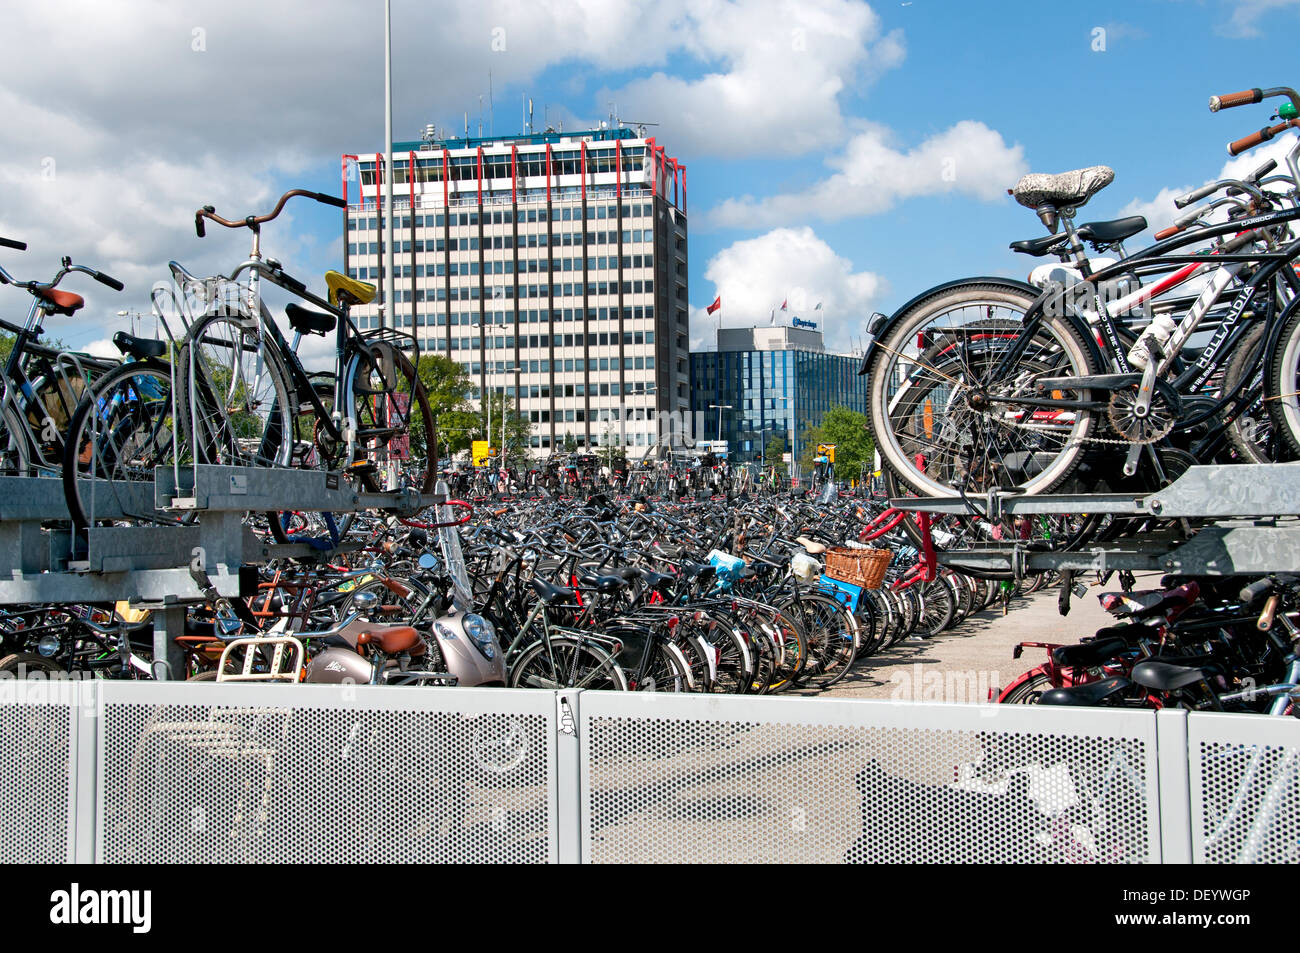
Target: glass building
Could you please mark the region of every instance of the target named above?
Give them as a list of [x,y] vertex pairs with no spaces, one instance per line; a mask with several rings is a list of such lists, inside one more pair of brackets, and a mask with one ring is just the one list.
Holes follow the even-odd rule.
[[827,410],[840,405],[865,414],[867,407],[866,378],[858,376],[858,358],[825,350],[821,332],[785,327],[720,330],[717,351],[691,353],[692,410],[704,429],[699,438],[727,440],[731,458],[738,462],[760,461],[768,442],[777,435],[796,461],[801,453],[800,438],[805,425],[819,426]]

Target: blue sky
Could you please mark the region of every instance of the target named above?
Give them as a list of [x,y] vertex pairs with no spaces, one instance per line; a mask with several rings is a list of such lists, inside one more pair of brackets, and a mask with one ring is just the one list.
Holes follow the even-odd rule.
[[[395,0],[395,138],[414,138],[426,122],[460,130],[468,110],[474,127],[491,70],[497,134],[519,130],[521,96],[573,129],[606,116],[611,99],[625,118],[658,123],[658,140],[689,166],[692,338],[704,342],[712,330],[701,309],[721,293],[728,325],[763,319],[785,296],[805,316],[819,300],[833,342],[846,346],[870,310],[888,310],[942,280],[977,274],[1025,275],[1031,263],[1008,252],[1008,242],[1042,233],[1035,216],[1004,194],[1021,173],[1108,163],[1117,179],[1080,214],[1083,220],[1149,210],[1154,228],[1167,224],[1168,192],[1218,177],[1227,160],[1224,143],[1265,125],[1271,112],[1261,105],[1213,115],[1205,107],[1210,94],[1288,83],[1300,13],[1298,0],[1147,0],[1094,4],[736,0],[590,0],[462,5]],[[196,271],[228,270],[247,248],[241,237],[194,238],[192,209],[209,202],[228,214],[258,211],[279,191],[296,186],[338,192],[338,154],[378,148],[382,140],[382,5],[375,0],[316,4],[144,0],[118,5],[54,0],[19,12],[0,45],[11,67],[0,86],[0,102],[9,117],[0,158],[0,234],[31,241],[31,253],[4,263],[22,275],[47,273],[64,252],[121,276],[130,287],[115,298],[78,284],[90,302],[84,318],[56,329],[72,345],[102,342],[120,322],[117,309],[147,309],[148,289],[174,257]],[[338,213],[300,204],[265,243],[293,271],[314,282],[342,259]]]

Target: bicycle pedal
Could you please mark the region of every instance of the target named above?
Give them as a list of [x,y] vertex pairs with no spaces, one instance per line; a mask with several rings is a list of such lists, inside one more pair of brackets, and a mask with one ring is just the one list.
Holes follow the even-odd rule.
[[361,460],[349,465],[345,472],[351,475],[358,476],[363,476],[372,474],[377,472],[378,468],[376,464],[368,460]]

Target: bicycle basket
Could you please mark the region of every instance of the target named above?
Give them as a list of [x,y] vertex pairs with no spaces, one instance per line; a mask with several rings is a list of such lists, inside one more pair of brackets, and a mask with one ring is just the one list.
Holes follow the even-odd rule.
[[837,580],[854,584],[866,589],[877,589],[881,587],[888,566],[894,555],[889,550],[859,549],[845,547],[827,548],[825,555],[826,568],[825,575]]

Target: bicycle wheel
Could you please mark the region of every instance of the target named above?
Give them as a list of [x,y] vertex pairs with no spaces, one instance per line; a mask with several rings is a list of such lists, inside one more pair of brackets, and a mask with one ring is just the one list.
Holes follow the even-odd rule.
[[1003,694],[998,703],[1005,704],[1037,704],[1042,693],[1052,688],[1051,680],[1047,674],[1039,672],[1022,682]]
[[1283,327],[1270,365],[1266,369],[1266,384],[1264,398],[1277,435],[1290,456],[1300,455],[1300,309],[1296,309]]
[[294,443],[293,422],[295,404],[280,355],[262,340],[256,320],[214,314],[196,323],[181,345],[177,370],[181,429],[197,463],[263,467],[284,466],[290,463]]
[[627,691],[628,684],[625,674],[610,653],[590,642],[566,636],[551,637],[550,642],[539,641],[523,651],[511,668],[508,681],[511,688],[540,688],[550,690],[564,688]]
[[790,600],[780,606],[782,611],[794,615],[807,637],[807,659],[797,681],[807,682],[820,689],[828,688],[848,671],[856,655],[859,636],[857,621],[851,612],[835,599],[815,593],[800,593],[798,598]]
[[951,588],[942,578],[936,578],[933,582],[924,584],[922,593],[923,610],[917,626],[918,633],[926,638],[936,636],[951,625],[956,612],[956,600]]
[[[89,526],[94,516],[94,502],[112,502],[128,513],[136,506],[129,484],[153,484],[156,467],[172,463],[175,432],[172,410],[170,366],[153,360],[125,363],[100,379],[73,413],[64,447],[62,475],[66,501],[73,522],[79,529]],[[153,492],[145,487],[148,499],[140,509],[153,517]]]
[[778,610],[770,622],[775,628],[778,653],[775,668],[767,689],[767,693],[776,693],[785,690],[795,683],[801,674],[807,661],[808,653],[807,637],[797,618],[793,618],[784,612]]
[[[354,349],[345,367],[346,419],[352,422],[357,447],[350,463],[364,458],[376,463],[392,460],[412,461],[415,449],[425,455],[425,442],[434,431],[434,421],[427,394],[414,365],[402,351],[386,341],[368,339],[363,347]],[[436,479],[436,467],[425,465],[418,489],[423,493],[431,493]],[[397,489],[386,483],[386,478],[378,481],[377,490]]]
[[[1032,332],[1023,331],[1021,319],[1036,298],[1031,293],[974,281],[936,293],[914,306],[879,343],[869,376],[869,423],[883,461],[909,488],[925,496],[957,496],[960,488],[976,494],[998,486],[1042,494],[1059,485],[1078,464],[1097,420],[1088,410],[1055,410],[1017,402],[1017,398],[1041,397],[1036,383],[1043,378],[1081,376],[1096,373],[1089,351],[1072,326],[1063,318],[1045,315]],[[1011,376],[992,380],[994,370],[1006,351],[1025,334],[1031,335]],[[1088,400],[1091,392],[1071,389],[1051,392],[1057,399]]]
[[680,658],[665,644],[660,643],[653,647],[642,670],[628,677],[628,690],[650,692],[689,692],[691,683],[687,666],[683,664]]

